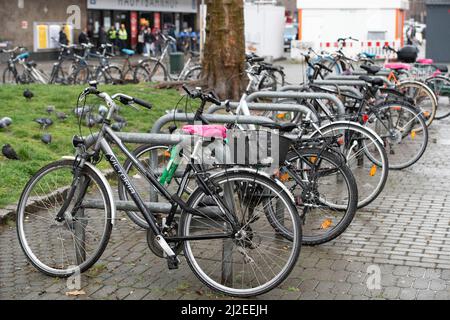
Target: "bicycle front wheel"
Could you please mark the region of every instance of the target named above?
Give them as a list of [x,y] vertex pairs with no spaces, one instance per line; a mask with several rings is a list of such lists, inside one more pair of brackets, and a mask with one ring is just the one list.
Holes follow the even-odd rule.
[[[180,221],[180,235],[186,237],[194,237],[201,240],[189,240],[184,242],[184,252],[188,263],[195,275],[210,288],[228,295],[239,297],[255,296],[266,292],[278,286],[289,274],[295,265],[299,255],[301,244],[301,223],[296,209],[289,195],[275,182],[261,175],[243,171],[235,173],[230,169],[210,179],[208,184],[214,191],[213,195],[207,195],[202,188],[197,188],[188,200],[188,206],[205,214],[194,214],[183,212]],[[220,207],[232,214],[238,228],[233,231],[229,219],[221,212]],[[275,217],[278,223],[273,222],[274,216],[269,214],[264,206],[271,205],[277,208]],[[283,224],[287,232],[281,232],[275,225]]]
[[388,156],[382,144],[377,137],[364,127],[356,123],[350,121],[327,124],[323,126],[311,136],[317,138],[321,136],[339,136],[338,141],[339,147],[335,147],[336,151],[341,153],[346,160],[348,166],[352,172],[358,187],[358,208],[363,208],[375,200],[382,191],[388,178],[389,167]]
[[[344,158],[327,151],[316,148],[299,148],[287,156],[287,162],[290,163],[289,170],[296,177],[290,177],[285,183],[289,188],[294,196],[297,209],[302,216],[303,223],[302,228],[303,235],[302,242],[306,245],[316,245],[331,241],[344,232],[350,224],[356,214],[358,199],[358,191],[356,182],[351,170],[347,165]],[[303,185],[299,185],[298,181],[302,181]]]
[[[365,125],[372,129],[382,138],[389,160],[389,169],[404,169],[416,163],[422,156],[427,148],[428,140],[428,128],[425,120],[422,115],[423,111],[401,103],[389,102],[372,109],[368,114],[369,118]],[[370,152],[366,154],[374,163],[379,163]]]
[[14,84],[18,83],[17,78],[17,70],[16,73],[12,70],[10,68],[6,68],[3,73],[3,83],[6,84]]
[[[107,245],[112,228],[112,206],[113,200],[101,178],[95,171],[86,166],[82,170],[81,181],[73,197],[68,199],[73,179],[73,160],[60,160],[52,163],[42,168],[30,179],[22,193],[17,210],[17,231],[20,244],[24,252],[31,264],[46,275],[61,277],[66,277],[78,272],[83,272],[93,265],[100,257]],[[90,201],[97,200],[98,204],[97,209],[85,206]],[[55,220],[57,213],[64,209],[63,220],[59,222]],[[76,205],[79,210],[72,210]]]
[[[422,111],[427,126],[430,126],[434,119],[436,115],[437,109],[437,99],[435,95],[431,89],[425,84],[420,82],[414,81],[402,81],[396,88],[407,97],[412,99],[414,106],[418,108]],[[418,127],[416,131],[421,130]]]
[[440,76],[436,76],[426,80],[426,84],[432,89],[436,96],[438,103],[438,107],[436,113],[435,119],[440,120],[445,118],[450,115],[450,79],[446,77]]

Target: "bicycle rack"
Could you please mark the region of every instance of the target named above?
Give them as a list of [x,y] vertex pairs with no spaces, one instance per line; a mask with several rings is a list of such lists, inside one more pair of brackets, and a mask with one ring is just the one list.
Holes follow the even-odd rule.
[[[358,90],[353,87],[349,86],[332,85],[328,85],[331,87],[335,87],[338,86],[340,91],[345,92],[347,92],[353,94],[357,97],[361,97],[362,99],[362,94]],[[308,88],[308,85],[288,85],[286,86],[282,87],[281,86],[280,91],[299,91],[304,90]]]
[[272,92],[270,91],[263,91],[255,92],[249,95],[246,100],[247,102],[251,102],[258,98],[293,99],[322,99],[327,100],[333,103],[336,107],[339,115],[345,115],[345,108],[342,102],[334,95],[326,93],[308,92],[285,92],[291,90],[296,90],[293,88],[305,88],[298,86],[285,86],[283,91]]
[[[297,112],[311,115],[311,121],[318,121],[317,116],[308,107],[301,105],[296,104],[270,103],[249,103],[247,107],[251,110],[264,111],[280,111]],[[206,114],[212,114],[227,107],[224,105],[212,105],[206,112]],[[228,106],[232,109],[237,109],[241,103],[237,102],[230,102]]]

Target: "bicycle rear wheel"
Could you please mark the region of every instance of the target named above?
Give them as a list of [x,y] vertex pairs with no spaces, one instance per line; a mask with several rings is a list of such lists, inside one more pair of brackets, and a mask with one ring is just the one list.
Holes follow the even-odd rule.
[[[214,199],[221,199],[227,209],[238,221],[238,230],[231,232],[231,223],[223,214],[217,213],[200,215],[183,212],[181,217],[179,230],[181,236],[210,236],[210,238],[201,240],[189,240],[184,242],[184,252],[188,263],[195,275],[210,288],[228,295],[239,297],[255,296],[266,292],[278,286],[289,274],[295,265],[299,255],[301,244],[301,226],[300,219],[290,197],[278,184],[266,177],[254,173],[244,172],[234,172],[230,171],[219,174],[210,180],[210,185],[219,191],[213,196],[209,196],[200,188],[196,189],[189,199],[188,203],[189,207],[201,210],[213,209],[217,211],[219,207]],[[277,207],[276,218],[289,232],[288,236],[275,227],[273,222],[264,207],[268,202]]]
[[[107,245],[112,228],[112,206],[113,200],[102,179],[94,170],[86,166],[82,170],[82,181],[86,188],[85,192],[76,192],[72,199],[67,199],[73,179],[73,160],[60,160],[52,163],[42,168],[30,179],[22,193],[17,210],[17,231],[20,244],[25,254],[32,265],[45,274],[58,277],[66,277],[78,272],[83,272],[93,265],[100,257]],[[58,222],[54,219],[63,206],[69,200],[69,205],[65,212],[63,222]],[[87,208],[83,205],[92,200],[100,200],[100,209]],[[82,201],[79,209],[72,215],[73,209],[78,200]],[[81,190],[81,183],[77,188]]]

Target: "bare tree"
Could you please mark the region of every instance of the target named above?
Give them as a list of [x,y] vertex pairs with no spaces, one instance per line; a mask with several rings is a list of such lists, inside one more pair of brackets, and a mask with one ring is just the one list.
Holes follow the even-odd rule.
[[214,89],[217,94],[222,98],[238,99],[242,91],[244,82],[243,72],[244,72],[245,49],[244,30],[244,0],[206,0],[207,7],[206,28],[206,38],[203,59],[204,81],[207,86]]

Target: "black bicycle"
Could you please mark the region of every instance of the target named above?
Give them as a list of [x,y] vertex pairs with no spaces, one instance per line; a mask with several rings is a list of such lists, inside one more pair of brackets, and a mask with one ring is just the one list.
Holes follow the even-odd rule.
[[[289,274],[298,259],[301,245],[301,224],[299,215],[285,187],[253,169],[227,165],[214,166],[214,170],[205,169],[199,159],[198,151],[203,139],[188,139],[183,145],[195,144],[190,154],[184,147],[181,156],[188,162],[177,193],[172,194],[160,183],[152,170],[144,166],[128,150],[110,127],[112,115],[118,108],[113,100],[117,100],[126,105],[134,103],[150,110],[151,105],[145,101],[119,93],[112,96],[98,90],[94,82],[82,92],[78,101],[86,101],[87,95],[94,95],[104,100],[110,109],[99,133],[86,139],[77,136],[73,137],[73,144],[77,150],[77,156],[54,162],[40,169],[27,184],[20,198],[17,213],[17,231],[21,246],[30,262],[40,271],[48,275],[63,277],[85,271],[94,264],[103,252],[108,242],[116,214],[116,209],[110,184],[95,166],[104,156],[125,186],[134,206],[142,215],[150,227],[147,231],[150,248],[158,249],[167,260],[169,269],[177,269],[181,250],[195,275],[210,288],[232,296],[245,297],[264,293],[279,285]],[[168,202],[167,212],[161,217],[161,208],[154,210],[159,204],[145,202],[113,152],[110,143],[114,143],[133,163],[140,173]],[[190,179],[195,179],[196,187],[186,201],[182,198],[183,191]],[[212,94],[202,94],[201,99],[218,103]],[[269,205],[277,209],[274,216],[265,209]],[[199,132],[208,128],[200,127]]]

